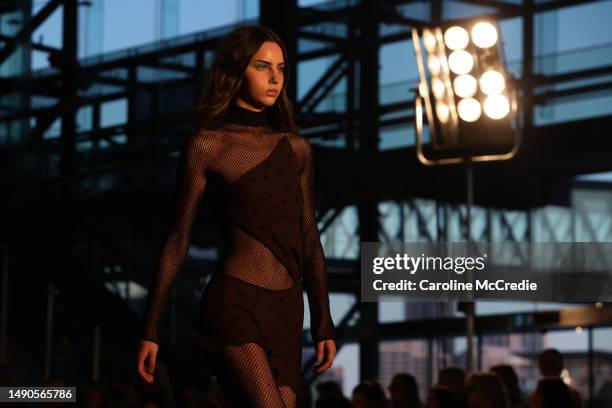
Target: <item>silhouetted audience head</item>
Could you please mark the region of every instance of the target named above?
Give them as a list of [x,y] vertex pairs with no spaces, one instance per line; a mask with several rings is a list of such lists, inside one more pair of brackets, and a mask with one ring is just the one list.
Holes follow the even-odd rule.
[[462,368],[455,366],[451,366],[443,369],[439,371],[438,385],[443,385],[449,387],[452,391],[455,397],[455,401],[458,406],[465,406],[466,403],[465,398],[465,372]]
[[324,397],[324,398],[329,397],[337,397],[343,395],[341,387],[339,383],[335,381],[330,380],[328,381],[324,381],[317,384],[316,387],[318,394],[319,398]]
[[449,387],[442,385],[436,385],[430,389],[425,404],[425,408],[454,408],[458,405],[456,405],[455,397],[453,391]]
[[350,400],[344,396],[341,386],[338,382],[329,380],[331,381],[325,381],[318,383],[316,387],[318,395],[315,405],[316,408],[335,408],[350,407],[351,405]]
[[529,404],[530,408],[576,408],[569,388],[561,379],[547,378],[539,380],[535,391],[531,395],[529,399]]
[[416,408],[422,406],[419,394],[418,385],[414,377],[408,373],[399,373],[394,376],[388,388],[391,396],[391,406],[395,408]]
[[543,376],[552,377],[559,377],[564,367],[563,357],[561,353],[557,350],[552,348],[548,348],[541,352],[539,358],[539,367],[540,371]]
[[364,380],[353,389],[352,398],[352,408],[386,408],[388,405],[384,390],[378,381],[368,379]]
[[494,366],[490,368],[490,371],[496,373],[501,379],[505,385],[509,400],[512,407],[520,405],[522,401],[522,396],[519,384],[519,380],[517,375],[513,367],[509,365],[505,364],[500,364]]
[[465,387],[467,395],[467,406],[470,408],[508,408],[510,407],[506,389],[500,377],[496,374],[492,372],[472,372],[467,376]]

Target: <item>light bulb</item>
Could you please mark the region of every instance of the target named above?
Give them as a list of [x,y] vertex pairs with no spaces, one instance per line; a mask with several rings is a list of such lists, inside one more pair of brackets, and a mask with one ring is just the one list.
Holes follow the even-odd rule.
[[430,55],[428,58],[428,66],[430,71],[432,75],[439,75],[440,71],[440,60],[436,57],[434,55]]
[[442,103],[437,103],[436,106],[436,112],[440,122],[445,123],[448,121],[449,114],[449,110],[446,104]]
[[467,31],[463,28],[459,26],[454,26],[445,31],[444,37],[444,41],[447,47],[453,50],[459,50],[464,49],[468,45],[469,41],[469,35]]
[[464,74],[470,72],[473,66],[473,58],[471,54],[463,50],[459,50],[457,51],[453,51],[449,56],[448,61],[450,70],[459,75]]
[[480,104],[476,99],[472,98],[465,98],[460,100],[457,106],[457,110],[460,118],[467,122],[474,122],[480,117],[481,113],[481,108]]
[[490,47],[496,43],[498,35],[497,30],[494,25],[488,22],[479,22],[472,27],[471,34],[474,44],[481,48],[486,48]]
[[505,80],[503,75],[499,71],[493,70],[489,70],[482,74],[480,78],[480,87],[483,93],[487,95],[499,94],[504,90],[505,86]]
[[420,82],[419,85],[418,90],[419,88],[419,95],[423,98],[425,98],[427,95],[428,91],[427,84],[424,82]]
[[436,98],[440,99],[444,96],[445,88],[444,83],[438,78],[433,78],[432,83],[432,87],[433,93]]
[[431,52],[435,52],[434,51],[436,47],[436,41],[435,37],[429,30],[425,29],[423,32],[423,39],[424,45],[427,51]]
[[474,96],[477,90],[477,81],[473,76],[468,74],[456,76],[453,82],[453,86],[456,94],[461,97],[465,98]]
[[484,104],[483,108],[486,115],[492,119],[500,119],[506,116],[509,112],[509,100],[503,95],[498,94],[494,95],[490,95],[485,98]]

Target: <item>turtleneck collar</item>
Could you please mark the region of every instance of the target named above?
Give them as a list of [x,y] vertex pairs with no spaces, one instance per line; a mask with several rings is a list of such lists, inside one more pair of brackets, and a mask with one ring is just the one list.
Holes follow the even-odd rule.
[[259,112],[250,110],[231,103],[228,108],[225,116],[225,120],[229,122],[250,126],[269,127],[270,125],[268,118],[267,111],[265,108]]

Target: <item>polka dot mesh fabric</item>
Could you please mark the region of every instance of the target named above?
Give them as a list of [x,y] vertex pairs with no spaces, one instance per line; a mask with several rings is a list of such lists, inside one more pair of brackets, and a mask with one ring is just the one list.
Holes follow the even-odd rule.
[[[152,276],[143,323],[143,338],[158,343],[158,322],[164,310],[171,287],[182,265],[188,249],[192,226],[209,177],[217,177],[223,187],[224,250],[219,271],[215,271],[203,294],[195,327],[199,346],[223,377],[229,376],[240,384],[245,397],[256,406],[284,406],[273,403],[280,398],[291,405],[299,386],[300,378],[303,314],[303,289],[308,294],[313,340],[335,339],[334,326],[330,315],[326,265],[315,217],[313,181],[312,147],[307,139],[296,134],[277,131],[270,126],[265,112],[253,112],[234,105],[229,109],[225,120],[217,128],[201,130],[187,139],[182,149],[178,165],[175,206],[171,225],[156,262],[157,268]],[[258,377],[258,384],[247,387],[244,382]],[[269,405],[261,404],[256,401],[266,401]],[[276,386],[267,387],[268,381]]]

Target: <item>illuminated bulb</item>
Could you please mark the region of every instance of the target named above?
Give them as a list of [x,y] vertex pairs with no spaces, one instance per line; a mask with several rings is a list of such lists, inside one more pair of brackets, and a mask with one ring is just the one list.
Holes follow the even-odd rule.
[[479,22],[472,27],[471,34],[474,44],[481,48],[486,48],[490,47],[496,43],[497,39],[497,30],[494,25],[488,22]]
[[490,95],[486,97],[483,106],[486,115],[493,119],[500,119],[506,116],[509,112],[509,102],[507,98],[503,95],[498,94],[496,95]]
[[456,76],[453,82],[453,86],[456,94],[463,98],[471,97],[476,93],[477,89],[477,81],[473,76],[468,74]]
[[432,87],[433,93],[436,98],[440,99],[444,96],[445,88],[445,87],[442,81],[438,78],[434,78],[432,81]]
[[473,58],[471,54],[463,50],[459,50],[457,51],[453,51],[449,56],[449,66],[451,70],[455,73],[459,75],[464,74],[470,72],[473,66]]
[[469,41],[469,35],[467,31],[463,28],[458,26],[454,26],[445,31],[444,37],[444,41],[447,47],[453,50],[459,50],[464,49],[468,45]]
[[459,116],[462,120],[468,122],[472,122],[476,120],[480,117],[481,113],[481,108],[480,104],[476,99],[472,98],[466,98],[459,101],[457,108]]
[[422,98],[425,98],[427,95],[428,91],[427,84],[423,82],[420,82],[419,85],[419,93]]
[[498,71],[493,70],[489,70],[482,74],[480,78],[480,87],[483,93],[487,95],[500,94],[505,88],[505,80],[503,75]]
[[425,48],[430,52],[434,52],[434,51],[436,47],[436,40],[434,36],[429,30],[425,29],[423,33],[423,40]]
[[566,385],[570,386],[572,382],[571,377],[568,370],[565,367],[561,372],[560,376]]
[[436,112],[440,122],[445,123],[448,121],[449,114],[449,110],[446,104],[442,103],[438,103],[437,105],[436,103]]
[[442,70],[446,73],[448,73],[449,69],[448,70],[448,65],[447,61],[446,56],[442,55],[440,59],[440,66]]
[[431,54],[428,58],[428,66],[430,71],[432,75],[438,75],[440,72],[440,60],[436,57],[432,55]]

